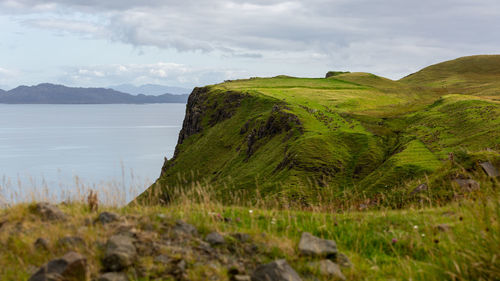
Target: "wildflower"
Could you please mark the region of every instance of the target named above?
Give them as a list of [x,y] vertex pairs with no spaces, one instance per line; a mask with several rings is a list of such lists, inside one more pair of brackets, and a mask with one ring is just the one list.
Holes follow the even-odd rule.
[[422,237],[425,237],[425,234],[421,234]]
[[273,218],[272,217],[271,224],[276,224],[276,220],[277,219]]
[[414,229],[418,229],[418,225],[414,225]]
[[252,214],[253,212],[253,210],[249,210],[249,213]]
[[392,244],[398,243],[397,242],[398,240],[396,238],[392,238]]

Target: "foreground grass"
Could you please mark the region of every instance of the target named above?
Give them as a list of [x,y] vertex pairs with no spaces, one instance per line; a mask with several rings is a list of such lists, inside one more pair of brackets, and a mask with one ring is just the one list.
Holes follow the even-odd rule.
[[[401,210],[376,210],[360,212],[331,213],[285,210],[270,210],[225,206],[210,202],[193,204],[186,202],[166,207],[152,207],[132,206],[120,208],[111,207],[101,209],[116,212],[126,217],[133,217],[137,219],[139,226],[148,224],[156,227],[165,221],[173,222],[179,218],[197,226],[202,235],[215,230],[224,233],[242,232],[250,234],[254,240],[266,245],[262,262],[284,257],[307,281],[308,268],[296,249],[300,235],[304,230],[321,237],[336,240],[339,250],[350,258],[354,266],[343,270],[348,280],[500,280],[500,259],[498,251],[500,247],[500,199],[494,197],[456,202],[445,207]],[[37,250],[33,245],[37,238],[45,236],[54,246],[60,237],[76,235],[87,241],[87,246],[77,249],[89,259],[91,273],[95,276],[100,268],[101,246],[113,230],[97,224],[85,224],[85,221],[96,219],[97,213],[91,213],[85,205],[78,203],[71,203],[58,206],[66,213],[71,215],[71,219],[64,223],[42,223],[38,217],[30,212],[30,204],[21,204],[0,211],[0,280],[27,280],[36,268],[53,258],[63,255],[68,250],[53,246],[49,251]],[[205,280],[207,268],[194,266],[187,269],[191,280]],[[228,280],[227,269],[221,268],[212,271],[217,280]]]

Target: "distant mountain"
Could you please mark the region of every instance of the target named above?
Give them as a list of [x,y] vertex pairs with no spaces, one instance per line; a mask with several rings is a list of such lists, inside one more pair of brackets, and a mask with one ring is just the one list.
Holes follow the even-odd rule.
[[137,86],[130,84],[122,84],[115,86],[110,86],[109,88],[122,92],[131,94],[136,95],[140,94],[157,95],[166,94],[166,93],[178,95],[186,94],[190,93],[192,89],[190,89],[179,87],[173,87],[153,84],[149,84]]
[[69,87],[46,83],[33,86],[20,86],[8,91],[0,92],[0,103],[17,104],[132,104],[155,103],[186,103],[189,95],[179,95],[165,94],[157,96],[147,95],[132,95],[111,89],[99,88],[79,88]]

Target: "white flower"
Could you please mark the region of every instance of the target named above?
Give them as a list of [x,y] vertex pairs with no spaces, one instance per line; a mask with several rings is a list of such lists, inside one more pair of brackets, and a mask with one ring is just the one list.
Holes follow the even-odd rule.
[[425,234],[421,234],[422,237],[425,237]]
[[253,210],[249,210],[249,213],[252,214],[253,212]]
[[415,224],[414,229],[418,229],[418,225],[416,225]]

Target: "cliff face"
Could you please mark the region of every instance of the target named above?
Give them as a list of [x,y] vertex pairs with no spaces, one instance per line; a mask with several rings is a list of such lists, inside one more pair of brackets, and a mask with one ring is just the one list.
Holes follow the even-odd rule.
[[[308,204],[313,201],[329,199],[340,196],[345,191],[354,189],[370,197],[375,197],[382,191],[393,190],[410,193],[414,186],[444,175],[442,168],[451,153],[463,154],[464,149],[469,156],[462,159],[491,160],[496,163],[500,146],[500,105],[480,96],[462,95],[444,95],[436,91],[424,91],[402,83],[364,73],[344,73],[324,79],[302,79],[285,76],[232,81],[221,84],[194,89],[188,100],[185,118],[173,159],[165,161],[160,177],[153,186],[139,198],[165,203],[173,200],[178,192],[188,190],[200,184],[211,186],[221,201],[244,201],[288,199]],[[486,149],[492,153],[482,153]]]

